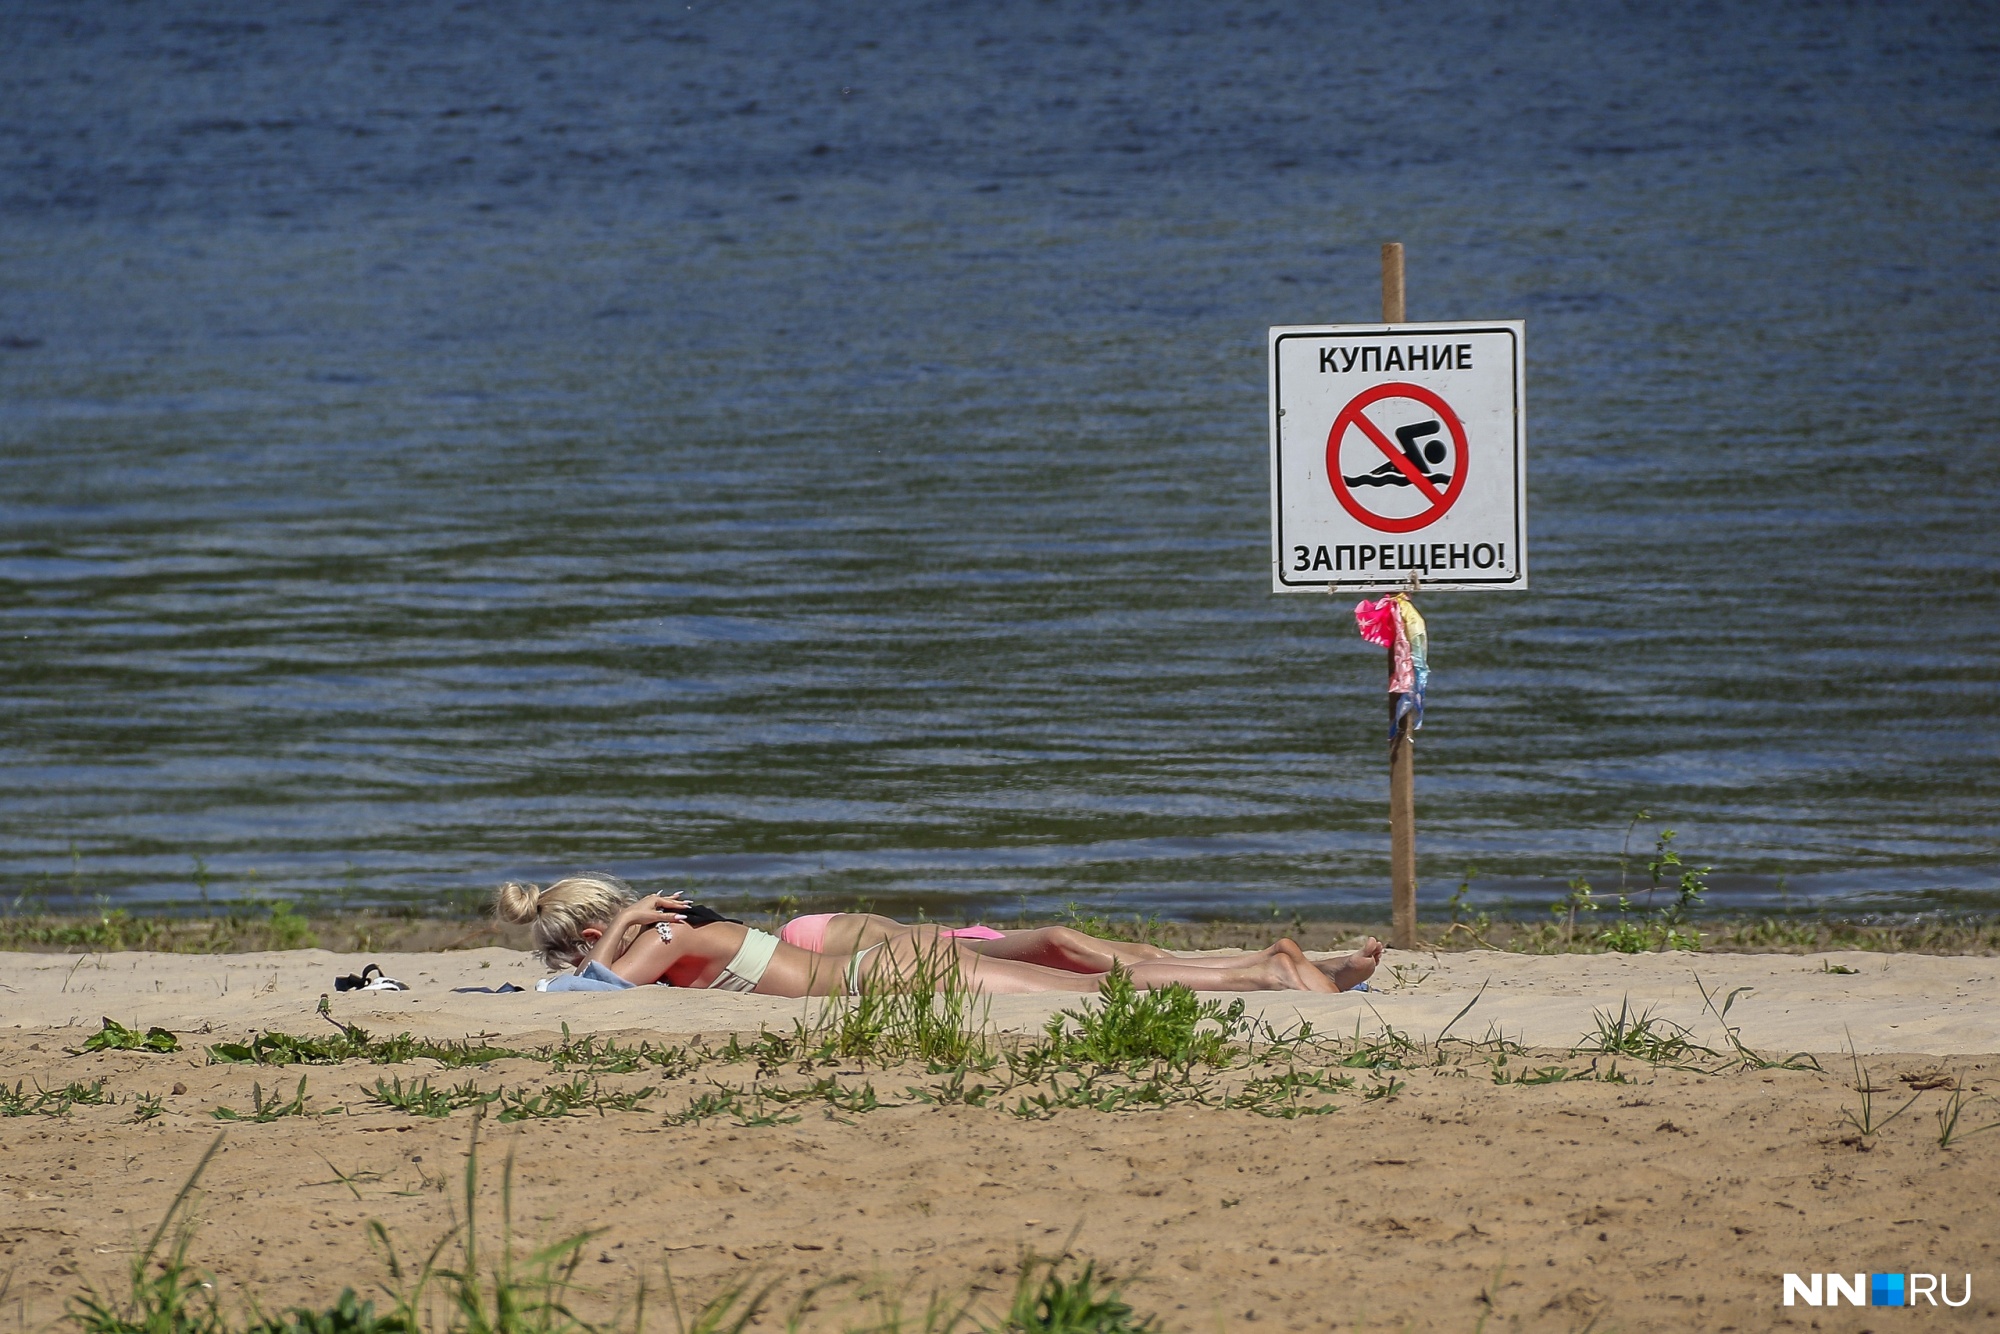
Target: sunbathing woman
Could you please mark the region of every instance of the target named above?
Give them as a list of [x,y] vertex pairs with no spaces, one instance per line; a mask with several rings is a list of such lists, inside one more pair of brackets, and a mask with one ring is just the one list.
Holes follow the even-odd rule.
[[1371,978],[1383,954],[1383,943],[1370,936],[1357,952],[1331,959],[1310,961],[1290,939],[1283,939],[1255,956],[1233,953],[1182,958],[1151,944],[1105,940],[1065,926],[1003,931],[989,927],[943,928],[926,924],[910,925],[882,915],[862,913],[831,913],[796,917],[785,923],[777,937],[785,943],[823,953],[847,955],[900,934],[911,934],[920,940],[949,939],[987,958],[1010,959],[1069,971],[1102,974],[1116,964],[1122,966],[1167,959],[1194,966],[1226,968],[1275,952],[1288,954],[1299,967],[1314,967],[1343,992]]
[[[617,877],[594,873],[566,878],[544,889],[512,881],[495,893],[495,913],[506,920],[530,925],[536,948],[549,963],[577,967],[595,961],[627,981],[794,997],[857,993],[865,983],[886,989],[938,985],[939,973],[956,970],[969,991],[996,994],[1043,992],[1089,993],[1097,990],[1103,975],[1061,970],[1008,959],[986,958],[949,940],[925,942],[907,933],[847,954],[821,954],[786,945],[764,932],[725,920],[694,927],[679,917],[687,901],[655,895],[639,898]],[[1179,983],[1201,991],[1334,990],[1318,969],[1298,966],[1284,953],[1243,956],[1234,967],[1206,967],[1179,960],[1148,960],[1128,968],[1137,986],[1151,990]]]

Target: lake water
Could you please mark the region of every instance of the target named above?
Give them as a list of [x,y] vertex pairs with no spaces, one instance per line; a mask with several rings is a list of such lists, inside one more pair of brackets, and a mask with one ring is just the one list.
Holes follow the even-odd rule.
[[1269,593],[1264,340],[1268,324],[1376,318],[1378,243],[1408,245],[1410,318],[1528,321],[1532,588],[1426,597],[1435,675],[1417,754],[1422,894],[1435,908],[1475,862],[1475,901],[1539,903],[1577,873],[1615,882],[1618,851],[1671,826],[1689,860],[1715,866],[1715,904],[1990,910],[2000,903],[2000,12],[1988,6],[759,5],[109,4],[18,0],[0,16],[0,890],[49,902],[191,900],[255,893],[426,900],[588,865],[733,896],[964,914],[1077,904],[1170,915],[1387,912],[1383,668],[1341,600]]

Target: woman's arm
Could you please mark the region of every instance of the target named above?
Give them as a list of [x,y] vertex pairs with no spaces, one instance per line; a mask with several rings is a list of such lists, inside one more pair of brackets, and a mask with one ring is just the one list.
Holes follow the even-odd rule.
[[680,920],[675,910],[690,907],[687,900],[677,894],[671,896],[651,895],[640,898],[622,910],[607,927],[583,962],[594,961],[609,968],[632,943],[636,934],[661,921],[676,922]]

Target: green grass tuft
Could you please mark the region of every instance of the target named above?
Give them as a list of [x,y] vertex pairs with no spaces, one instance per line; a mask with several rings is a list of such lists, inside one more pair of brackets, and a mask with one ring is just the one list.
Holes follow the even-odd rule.
[[427,1118],[442,1118],[461,1108],[483,1106],[497,1099],[499,1095],[481,1092],[471,1080],[450,1089],[434,1088],[428,1079],[413,1081],[407,1090],[398,1076],[391,1082],[378,1078],[370,1100],[380,1106]]
[[260,1083],[253,1082],[252,1110],[246,1114],[226,1106],[217,1106],[211,1114],[216,1120],[267,1123],[287,1116],[312,1116],[306,1105],[307,1077],[301,1075],[292,1098],[280,1101],[275,1087],[267,1100]]
[[1010,1308],[993,1334],[1150,1334],[1158,1328],[1157,1317],[1142,1317],[1124,1300],[1120,1284],[1098,1274],[1094,1260],[1085,1262],[1079,1272],[1064,1272],[1069,1256],[1043,1257],[1027,1254],[1022,1260]]
[[[337,1034],[324,1037],[303,1037],[279,1031],[264,1032],[243,1043],[217,1043],[206,1049],[210,1064],[250,1064],[280,1066],[296,1064],[337,1064],[350,1060],[365,1060],[379,1064],[398,1064],[420,1059],[433,1060],[448,1068],[487,1064],[497,1060],[538,1055],[466,1040],[445,1042],[416,1038],[406,1032],[387,1039],[376,1039],[359,1026],[336,1024]],[[555,1060],[553,1051],[543,1058]]]
[[823,1006],[813,1026],[799,1028],[798,1043],[816,1049],[823,1059],[873,1061],[881,1065],[915,1060],[937,1071],[970,1065],[990,1065],[993,1061],[984,1000],[971,990],[962,969],[957,949],[944,940],[917,949],[914,965],[891,980],[864,979],[859,995],[834,997]]
[[1139,991],[1127,970],[1115,967],[1101,983],[1099,1006],[1061,1012],[1044,1030],[1050,1047],[1062,1059],[1111,1066],[1158,1062],[1176,1069],[1225,1064],[1233,1055],[1233,1045],[1247,1029],[1244,1000],[1237,998],[1226,1007],[1219,1001],[1200,1002],[1192,990],[1177,984],[1160,990]]
[[1636,1014],[1630,1009],[1629,998],[1621,1001],[1620,1010],[1615,1016],[1604,1010],[1593,1010],[1595,1029],[1577,1045],[1575,1052],[1627,1056],[1650,1064],[1690,1069],[1698,1068],[1698,1058],[1719,1059],[1721,1053],[1693,1042],[1688,1029],[1656,1016],[1651,1009]]
[[127,1028],[108,1017],[103,1017],[101,1031],[85,1039],[73,1054],[109,1050],[134,1050],[161,1053],[171,1053],[180,1050],[177,1035],[161,1027],[150,1027],[143,1033]]
[[34,1115],[57,1117],[67,1116],[74,1106],[102,1105],[113,1100],[105,1091],[106,1080],[100,1078],[89,1085],[73,1081],[57,1091],[38,1087],[30,1093],[20,1080],[10,1089],[0,1084],[0,1117],[16,1117]]

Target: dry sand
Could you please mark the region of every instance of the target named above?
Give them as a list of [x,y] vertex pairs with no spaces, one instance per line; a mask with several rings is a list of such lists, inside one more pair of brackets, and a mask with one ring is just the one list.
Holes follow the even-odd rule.
[[[1372,995],[1249,997],[1274,1022],[1308,1018],[1323,1032],[1433,1036],[1477,995],[1453,1034],[1564,1050],[1625,999],[1724,1045],[1694,979],[1718,996],[1749,986],[1729,1014],[1745,1044],[1769,1054],[1817,1053],[1825,1072],[1741,1069],[1714,1075],[1622,1064],[1632,1083],[1497,1084],[1481,1060],[1402,1071],[1396,1097],[1337,1096],[1334,1114],[1285,1122],[1211,1107],[1018,1119],[999,1107],[928,1107],[901,1096],[924,1072],[841,1067],[897,1105],[847,1118],[810,1104],[793,1125],[665,1127],[660,1112],[752,1069],[603,1076],[605,1089],[662,1086],[646,1111],[485,1126],[489,1156],[517,1154],[516,1213],[523,1231],[542,1238],[601,1227],[585,1277],[614,1295],[658,1279],[663,1259],[694,1297],[751,1267],[794,1284],[853,1274],[908,1288],[915,1307],[933,1287],[1001,1306],[1020,1249],[1063,1244],[1136,1281],[1127,1295],[1173,1329],[1488,1328],[1667,1330],[1860,1329],[1916,1322],[1991,1329],[2000,1318],[2000,1129],[1940,1148],[1934,1116],[1951,1094],[1934,1087],[1876,1137],[1859,1142],[1842,1118],[1859,1104],[1845,1053],[1852,1043],[1871,1067],[1878,1116],[1942,1071],[1980,1098],[2000,1090],[2000,959],[1876,954],[1532,957],[1480,953],[1392,956]],[[371,1106],[364,1095],[378,1077],[438,1075],[436,1065],[260,1068],[205,1064],[201,1045],[265,1029],[333,1032],[313,1011],[334,976],[370,960],[307,951],[265,955],[0,955],[0,1071],[31,1089],[104,1078],[121,1103],[0,1121],[0,1268],[26,1328],[45,1326],[83,1282],[110,1284],[216,1131],[215,1106],[249,1107],[252,1081],[290,1093],[305,1073],[313,1110],[346,1113],[235,1126],[208,1174],[195,1255],[231,1294],[255,1290],[267,1304],[322,1301],[381,1276],[362,1224],[378,1217],[410,1247],[445,1230],[472,1118],[426,1120]],[[454,989],[532,983],[541,971],[523,955],[494,950],[379,957],[412,992],[332,996],[333,1014],[379,1033],[484,1034],[518,1046],[556,1040],[560,1027],[662,1043],[781,1027],[811,1010],[800,1002],[654,989],[611,995],[482,994]],[[1926,1316],[1782,1307],[1780,1274],[1833,1269],[1971,1273],[1973,1305]],[[182,1033],[182,1053],[68,1055],[104,1016]],[[532,1088],[561,1079],[540,1062],[510,1060],[438,1079]],[[994,1026],[1027,1030],[1075,998],[998,998]],[[821,1299],[827,1328],[864,1313],[843,1288]],[[140,1125],[131,1096],[160,1094],[166,1112]],[[1991,1098],[1968,1106],[1968,1125],[2000,1120]]]

